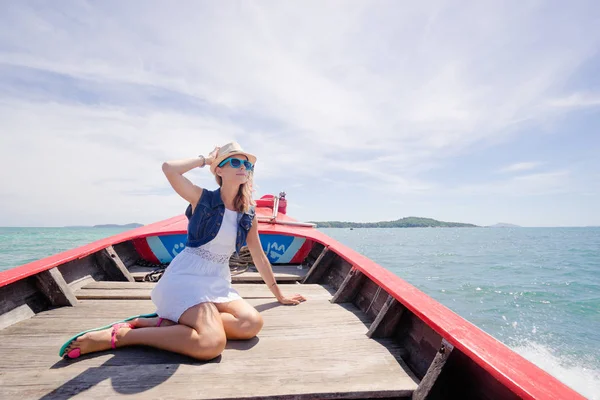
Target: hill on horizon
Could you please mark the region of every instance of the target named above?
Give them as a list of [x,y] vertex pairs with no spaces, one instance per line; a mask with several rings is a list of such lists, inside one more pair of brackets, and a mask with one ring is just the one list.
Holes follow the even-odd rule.
[[135,228],[139,227],[144,226],[143,224],[135,223],[130,223],[128,224],[104,224],[89,226],[82,226],[78,225],[74,226],[65,226],[65,228]]
[[474,224],[440,221],[430,218],[412,217],[407,217],[396,220],[366,223],[335,221],[309,221],[315,223],[320,227],[339,228],[400,228],[423,227],[480,227]]
[[498,224],[491,225],[487,227],[494,228],[520,228],[521,226],[513,224],[507,223],[496,223]]

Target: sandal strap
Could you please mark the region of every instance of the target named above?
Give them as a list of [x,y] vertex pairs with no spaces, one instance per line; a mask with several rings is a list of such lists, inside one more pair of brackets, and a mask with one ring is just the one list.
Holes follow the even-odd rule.
[[163,322],[163,318],[159,318],[157,323],[156,327],[160,327],[161,323]]
[[119,329],[126,326],[132,329],[135,327],[129,323],[118,323],[112,326],[111,339],[111,347],[112,349],[116,349],[116,335]]

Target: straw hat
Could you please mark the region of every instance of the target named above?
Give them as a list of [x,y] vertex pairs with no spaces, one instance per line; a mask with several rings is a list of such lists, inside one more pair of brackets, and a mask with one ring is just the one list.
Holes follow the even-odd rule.
[[257,158],[253,155],[244,151],[240,145],[236,142],[232,142],[226,144],[220,148],[216,157],[209,167],[214,176],[216,173],[216,169],[219,164],[224,160],[229,157],[233,155],[245,155],[252,164],[255,164]]

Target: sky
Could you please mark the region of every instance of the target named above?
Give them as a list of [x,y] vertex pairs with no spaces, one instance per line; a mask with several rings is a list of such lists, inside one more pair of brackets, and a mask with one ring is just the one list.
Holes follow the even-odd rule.
[[[216,146],[235,140],[257,157],[254,198],[286,191],[289,215],[301,221],[332,220],[374,222],[414,216],[485,225],[502,222],[534,227],[600,225],[600,3],[595,1],[345,1],[184,2],[120,1],[0,2],[0,226],[62,226],[136,222],[146,224],[182,214],[187,205],[169,185],[160,168],[164,161],[206,155]],[[213,190],[218,187],[208,169],[195,169],[185,175],[198,185]]]

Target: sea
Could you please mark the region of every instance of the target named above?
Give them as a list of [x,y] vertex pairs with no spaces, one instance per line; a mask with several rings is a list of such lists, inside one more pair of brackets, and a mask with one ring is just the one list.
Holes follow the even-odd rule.
[[[505,344],[586,397],[600,400],[600,227],[584,228],[354,228],[317,228],[322,232],[364,255],[416,287]],[[123,232],[125,228],[0,228],[0,271]]]

